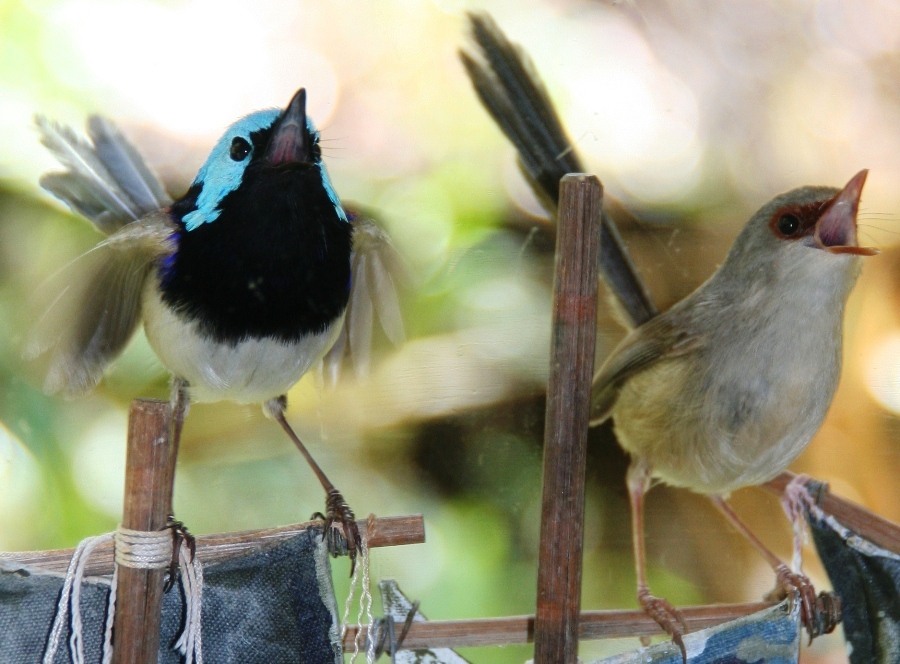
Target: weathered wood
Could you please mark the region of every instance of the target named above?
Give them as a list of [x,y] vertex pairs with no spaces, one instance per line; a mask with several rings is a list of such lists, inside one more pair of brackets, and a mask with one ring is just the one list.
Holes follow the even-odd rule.
[[[248,555],[264,548],[274,546],[300,533],[306,532],[310,527],[321,527],[321,521],[312,521],[275,528],[251,530],[236,532],[197,536],[197,557],[204,565],[220,562],[242,555]],[[370,548],[425,543],[424,521],[421,515],[376,518],[374,531],[369,541]],[[50,572],[65,573],[75,549],[59,549],[43,551],[0,553],[0,563],[20,565],[24,567]],[[111,543],[97,546],[86,566],[86,575],[110,575],[113,570],[113,547]],[[369,522],[360,519],[357,523],[361,533],[366,531]]]
[[600,247],[600,221],[602,206],[602,186],[596,177],[582,174],[569,174],[560,182],[560,203],[554,284],[552,334],[544,442],[543,489],[536,616],[534,626],[535,664],[575,664],[577,653],[581,583],[584,509],[585,460],[595,345]]
[[[515,616],[500,618],[418,622],[413,623],[400,649],[484,646],[494,646],[531,643],[535,636],[535,616]],[[579,616],[578,631],[580,638],[585,640],[647,636],[659,636],[664,634],[659,625],[642,610],[583,611]],[[754,603],[711,605],[680,608],[691,632],[724,623],[773,606],[769,603]],[[357,632],[361,628],[363,640],[366,634],[366,627],[359,628],[350,626],[344,638],[344,649],[352,649]],[[395,634],[399,634],[403,626],[403,621],[398,619],[395,623]]]
[[[823,497],[819,505],[823,511],[835,517],[842,525],[869,540],[875,544],[896,554],[900,555],[900,526],[884,518],[857,504],[828,492]],[[789,482],[796,477],[793,473],[787,471],[760,487],[766,490],[780,496]]]
[[[125,495],[122,524],[124,528],[141,531],[156,531],[165,527],[172,505],[175,457],[169,434],[171,417],[169,404],[163,401],[138,399],[132,403],[130,412],[126,460]],[[151,664],[158,661],[160,614],[165,569],[146,570],[119,567],[116,597],[116,608],[113,637],[113,664]]]

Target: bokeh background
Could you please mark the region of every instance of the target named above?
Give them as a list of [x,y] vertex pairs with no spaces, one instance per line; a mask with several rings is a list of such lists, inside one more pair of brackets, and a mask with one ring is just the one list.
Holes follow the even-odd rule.
[[[842,185],[861,168],[871,168],[861,213],[861,241],[883,250],[866,264],[847,309],[844,377],[827,422],[793,469],[830,481],[833,490],[897,521],[900,515],[896,477],[900,468],[900,247],[900,131],[900,6],[891,0],[697,0],[334,1],[0,0],[0,438],[0,551],[73,546],[80,538],[113,529],[121,511],[126,413],[131,398],[167,395],[167,376],[140,334],[94,394],[74,402],[42,394],[41,377],[19,357],[33,314],[28,304],[42,280],[98,240],[98,234],[38,189],[37,178],[55,164],[38,142],[31,117],[38,112],[80,128],[89,112],[114,117],[177,196],[184,191],[219,133],[236,118],[259,108],[283,105],[300,85],[308,88],[310,113],[322,130],[327,164],[340,197],[372,208],[386,224],[413,277],[403,299],[409,340],[399,349],[382,342],[368,376],[346,372],[335,390],[311,373],[292,390],[289,418],[358,514],[425,514],[428,544],[372,552],[373,577],[393,577],[433,620],[532,613],[534,606],[553,232],[517,170],[513,152],[479,106],[456,55],[466,41],[464,11],[485,8],[533,57],[577,147],[607,188],[635,217],[621,228],[658,305],[667,308],[710,275],[753,210],[777,193],[804,184]],[[196,405],[188,417],[176,481],[176,512],[196,534],[293,523],[321,508],[322,491],[289,440],[254,407]],[[661,487],[650,493],[648,523],[651,586],[677,604],[758,599],[773,583],[768,568],[698,496]],[[583,608],[632,608],[634,579],[624,481],[626,461],[606,426],[590,433]],[[789,531],[776,499],[750,488],[734,495],[736,506],[775,550],[789,556]],[[804,651],[804,662],[846,662],[842,639],[833,634]],[[528,646],[464,651],[475,662],[522,662],[531,655]],[[602,359],[624,332],[602,306],[598,358]],[[633,641],[582,644],[584,660],[637,646]],[[818,586],[829,586],[810,548],[806,566]],[[347,561],[334,563],[339,594],[346,592]]]

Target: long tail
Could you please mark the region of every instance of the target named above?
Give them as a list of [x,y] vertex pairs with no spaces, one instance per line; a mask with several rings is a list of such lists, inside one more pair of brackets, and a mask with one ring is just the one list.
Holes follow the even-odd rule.
[[[557,212],[559,183],[564,174],[585,171],[563,128],[545,88],[528,56],[521,47],[510,42],[491,17],[485,13],[470,13],[469,17],[471,34],[477,49],[475,55],[460,50],[460,56],[482,104],[517,150],[522,170],[538,197],[552,214]],[[606,282],[621,304],[632,325],[636,326],[655,316],[657,311],[627,252],[623,240],[605,211],[602,216],[601,243],[601,270]]]

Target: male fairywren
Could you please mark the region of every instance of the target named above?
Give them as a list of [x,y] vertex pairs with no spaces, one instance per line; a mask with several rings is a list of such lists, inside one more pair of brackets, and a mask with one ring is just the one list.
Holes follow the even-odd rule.
[[[43,176],[41,185],[89,219],[108,236],[74,264],[81,274],[68,275],[59,295],[40,322],[26,353],[49,360],[45,389],[77,396],[93,388],[142,322],[151,347],[173,375],[173,434],[176,451],[189,402],[222,400],[263,404],[265,414],[277,420],[300,450],[326,490],[326,533],[334,521],[342,523],[352,559],[360,541],[353,512],[285,420],[286,392],[335,346],[342,354],[347,333],[345,320],[351,299],[365,304],[371,329],[372,296],[381,321],[393,341],[402,337],[402,325],[391,279],[378,255],[393,251],[386,236],[370,219],[346,213],[335,193],[322,159],[318,132],[306,113],[306,91],[300,88],[284,110],[262,110],[236,121],[218,141],[186,193],[173,203],[137,152],[107,119],[91,117],[88,128],[92,144],[84,143],[70,130],[37,118],[42,140],[68,170]],[[372,329],[350,331],[350,346],[358,345]],[[376,282],[381,292],[362,293],[356,285]],[[379,279],[365,278],[373,263],[383,271]]]

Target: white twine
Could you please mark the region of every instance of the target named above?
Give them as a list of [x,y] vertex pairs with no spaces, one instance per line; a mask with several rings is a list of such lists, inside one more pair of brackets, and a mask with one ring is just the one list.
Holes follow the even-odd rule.
[[153,532],[127,529],[119,525],[115,534],[115,561],[117,565],[135,569],[164,569],[168,567],[171,561],[173,541],[172,531],[168,529]]
[[[351,580],[342,621],[341,642],[346,634],[350,620],[351,608],[354,600],[357,587],[361,585],[361,592],[359,602],[359,611],[357,615],[357,628],[354,640],[354,647],[351,655],[350,664],[354,663],[359,653],[362,642],[362,621],[364,616],[367,621],[367,643],[365,644],[367,664],[373,664],[375,660],[375,621],[372,611],[372,597],[370,585],[368,540],[371,531],[374,527],[374,515],[369,515],[366,533],[361,535],[361,541],[359,545],[359,563],[354,570]],[[360,571],[362,579],[360,583]]]
[[174,647],[185,657],[185,664],[203,664],[201,623],[202,609],[203,572],[201,563],[195,557],[193,561],[189,560],[189,553],[186,546],[182,546],[179,553],[179,561],[182,572],[181,577],[186,605],[185,616],[185,627]]
[[[109,664],[112,660],[112,635],[115,611],[115,600],[119,566],[140,569],[162,569],[168,567],[172,555],[173,537],[169,529],[154,532],[136,531],[119,527],[116,532],[84,539],[76,548],[68,567],[56,613],[41,664],[51,664],[57,653],[70,610],[72,615],[69,645],[72,664],[84,664],[83,625],[80,608],[80,598],[84,572],[89,556],[98,545],[114,538],[116,566],[111,580],[104,634],[102,663]],[[182,572],[181,579],[186,605],[186,616],[184,629],[175,646],[185,658],[185,664],[202,664],[201,612],[203,575],[202,566],[198,560],[190,561],[186,545],[179,550],[179,560]]]
[[98,536],[86,538],[79,543],[74,552],[67,570],[56,613],[45,650],[43,664],[52,664],[54,658],[59,647],[62,634],[68,619],[69,609],[73,612],[72,631],[70,642],[70,651],[73,664],[83,664],[84,658],[80,612],[80,590],[87,559],[96,546],[113,538],[113,532]]

